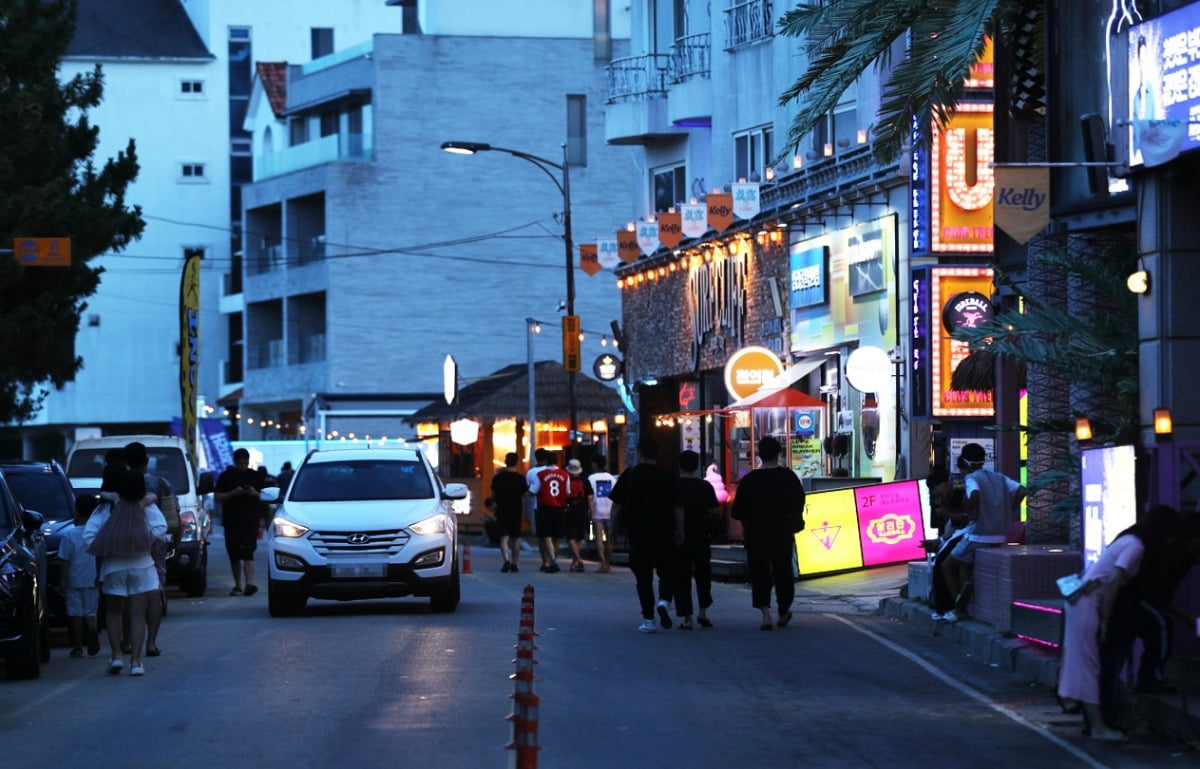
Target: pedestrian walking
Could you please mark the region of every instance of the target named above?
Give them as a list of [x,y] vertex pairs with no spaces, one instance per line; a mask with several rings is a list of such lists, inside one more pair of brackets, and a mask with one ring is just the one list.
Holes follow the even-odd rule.
[[[674,594],[676,547],[683,542],[683,531],[682,508],[677,508],[675,479],[669,471],[656,464],[658,448],[653,438],[644,435],[638,442],[638,463],[621,473],[609,496],[613,504],[612,514],[617,526],[628,533],[630,568],[635,577],[637,594],[643,620],[637,630],[647,633],[657,632],[654,618],[656,609],[661,626],[668,630],[672,625],[670,609]],[[658,576],[656,604],[654,577]]]
[[583,468],[579,459],[572,459],[567,462],[568,483],[567,506],[565,513],[565,533],[571,553],[570,572],[583,572],[585,568],[582,557],[582,543],[587,535],[587,530],[592,517],[593,491],[587,479],[582,476]]
[[233,454],[234,465],[225,469],[217,480],[214,497],[215,501],[222,505],[222,521],[224,529],[226,550],[229,558],[234,581],[230,596],[253,595],[259,590],[253,582],[255,570],[254,555],[257,546],[259,527],[266,507],[260,497],[264,477],[249,467],[250,456],[248,450],[239,447]]
[[148,494],[154,495],[155,502],[167,523],[168,529],[168,541],[156,543],[153,554],[160,585],[158,592],[147,601],[145,653],[147,657],[156,657],[162,653],[156,641],[165,615],[166,554],[171,542],[177,542],[181,534],[181,526],[178,500],[170,483],[166,478],[149,472],[149,455],[146,447],[143,443],[135,441],[124,446],[125,457],[130,469],[143,474]]
[[712,623],[706,613],[712,602],[711,535],[719,505],[713,486],[698,476],[700,457],[695,451],[687,450],[678,455],[679,475],[677,491],[677,504],[682,510],[684,537],[679,550],[675,604],[677,616],[682,618],[680,629],[689,630],[693,628],[692,584],[694,579],[698,609],[696,620],[701,627],[712,628]]
[[611,570],[612,550],[612,522],[611,517],[612,503],[609,495],[617,479],[609,472],[606,456],[595,454],[592,458],[592,472],[587,479],[593,490],[592,509],[593,530],[600,561],[600,565],[596,571],[605,574]]
[[153,556],[154,542],[165,540],[168,525],[156,505],[147,503],[144,474],[127,469],[122,471],[116,481],[118,499],[99,505],[84,528],[84,540],[90,552],[100,560],[101,589],[105,597],[106,627],[110,650],[107,672],[112,675],[120,674],[124,667],[122,656],[122,615],[128,603],[130,663],[130,676],[143,676],[142,654],[146,630],[145,620],[147,603],[160,586]]
[[74,525],[62,532],[57,557],[64,563],[61,572],[61,585],[65,598],[69,637],[72,647],[69,657],[82,658],[85,643],[89,657],[97,654],[100,648],[97,626],[97,612],[99,601],[99,590],[97,586],[97,564],[95,556],[88,552],[84,539],[84,528],[98,502],[96,495],[87,494],[77,498],[75,504]]
[[773,624],[770,612],[772,586],[775,592],[778,627],[786,627],[792,618],[791,606],[794,599],[795,520],[804,512],[805,492],[799,479],[792,470],[777,463],[783,450],[777,439],[767,435],[758,442],[756,451],[762,465],[744,476],[738,484],[731,512],[732,518],[741,521],[751,583],[752,605],[762,613],[761,630],[773,630]]
[[500,549],[503,560],[501,571],[505,573],[518,572],[518,560],[521,532],[523,521],[524,498],[527,488],[526,478],[516,469],[520,457],[515,453],[510,452],[505,455],[505,467],[494,475],[491,484],[491,491],[495,506],[495,517],[499,532]]
[[557,563],[557,554],[560,541],[564,534],[569,476],[564,469],[555,466],[553,454],[544,448],[537,448],[535,452],[536,467],[532,468],[526,475],[528,490],[536,499],[535,520],[536,535],[540,540],[542,563],[540,570],[545,573],[557,573],[561,570]]

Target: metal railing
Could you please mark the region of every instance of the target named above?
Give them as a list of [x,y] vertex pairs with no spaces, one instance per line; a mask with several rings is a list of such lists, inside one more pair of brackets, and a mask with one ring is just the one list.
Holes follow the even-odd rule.
[[774,36],[774,21],[771,0],[748,0],[733,5],[725,11],[726,41],[725,49],[729,50],[744,45],[768,39]]
[[654,94],[665,94],[673,56],[665,54],[648,54],[646,55],[616,59],[607,66],[608,82],[608,102],[633,101],[644,99]]
[[706,32],[678,38],[672,47],[671,60],[671,82],[678,83],[694,77],[706,77],[710,76],[711,44],[711,33]]
[[256,251],[253,257],[246,266],[247,273],[251,275],[259,275],[282,268],[284,256],[282,243],[269,241],[262,244]]
[[301,241],[296,244],[298,253],[296,261],[296,266],[301,266],[324,260],[326,255],[325,235],[319,235],[313,237],[306,241]]

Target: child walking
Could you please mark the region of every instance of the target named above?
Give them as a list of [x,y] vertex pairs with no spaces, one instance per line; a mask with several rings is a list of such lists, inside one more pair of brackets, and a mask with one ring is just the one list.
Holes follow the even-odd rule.
[[89,656],[97,655],[100,647],[97,630],[97,613],[99,594],[97,586],[97,566],[95,556],[88,552],[83,539],[84,527],[97,505],[97,496],[87,495],[78,498],[75,504],[74,525],[63,532],[60,542],[58,556],[63,562],[61,577],[69,624],[68,630],[72,648],[69,657],[82,658],[84,642]]

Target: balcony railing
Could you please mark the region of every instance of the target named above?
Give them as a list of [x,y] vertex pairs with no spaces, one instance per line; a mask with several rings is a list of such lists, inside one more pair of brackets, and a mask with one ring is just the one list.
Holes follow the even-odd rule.
[[318,334],[310,334],[301,338],[299,348],[299,363],[313,363],[326,361],[326,336],[323,332]]
[[672,56],[665,54],[649,54],[640,56],[615,59],[607,66],[608,78],[608,103],[624,101],[638,101],[656,94],[665,94],[671,66]]
[[284,260],[284,249],[281,243],[264,242],[255,250],[253,257],[246,266],[247,273],[251,275],[260,275],[282,268]]
[[319,235],[311,238],[306,241],[301,241],[297,244],[298,256],[296,263],[297,266],[301,266],[324,260],[326,255],[325,235]]
[[281,367],[285,364],[283,339],[274,340],[266,340],[248,348],[247,368],[252,369],[257,369]]
[[352,133],[348,134],[334,134],[305,142],[274,153],[254,156],[254,179],[257,181],[325,163],[340,161],[367,161],[373,158],[373,135],[369,133]]
[[675,83],[682,82],[694,77],[706,77],[710,76],[711,42],[711,33],[702,33],[678,38],[672,48],[671,61],[671,81]]
[[771,0],[749,0],[737,3],[725,10],[726,42],[726,50],[774,37],[774,24]]

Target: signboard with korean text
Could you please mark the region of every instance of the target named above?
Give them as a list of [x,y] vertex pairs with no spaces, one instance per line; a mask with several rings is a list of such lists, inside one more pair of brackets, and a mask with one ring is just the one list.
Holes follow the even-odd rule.
[[1085,567],[1092,564],[1119,533],[1135,523],[1137,516],[1136,452],[1133,445],[1081,448],[1080,455],[1082,503],[1083,507],[1082,544]]
[[748,346],[737,351],[727,361],[724,372],[725,385],[728,392],[736,402],[754,393],[767,381],[783,372],[783,365],[777,354],[768,349],[758,346]]
[[994,174],[990,164],[994,156],[993,105],[989,102],[966,102],[958,104],[956,115],[944,129],[935,125],[931,127],[930,156],[931,169],[930,185],[931,251],[936,252],[992,253],[994,240],[993,207]]
[[1128,36],[1128,103],[1129,127],[1122,129],[1128,132],[1129,165],[1151,167],[1167,162],[1182,152],[1200,147],[1200,89],[1197,85],[1200,71],[1200,4],[1192,3],[1131,27]]
[[924,538],[923,514],[917,480],[906,482],[873,485],[854,489],[864,566],[919,560],[926,556],[921,542]]

